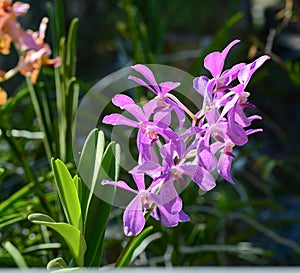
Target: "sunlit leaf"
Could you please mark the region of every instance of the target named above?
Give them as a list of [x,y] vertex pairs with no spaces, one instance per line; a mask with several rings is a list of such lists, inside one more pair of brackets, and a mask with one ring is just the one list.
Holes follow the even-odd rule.
[[58,159],[56,160],[52,159],[51,161],[58,192],[65,214],[69,223],[74,226],[82,230],[82,219],[80,202],[79,201],[76,187],[70,174],[67,168],[62,161]]
[[67,266],[67,265],[63,258],[59,257],[58,258],[52,259],[52,260],[48,262],[47,266],[47,270],[51,270],[57,268],[66,268]]
[[105,141],[103,132],[95,129],[90,132],[85,142],[79,162],[78,168],[78,172],[80,176],[82,182],[80,195],[80,199],[83,217],[84,223],[86,218],[89,206],[97,179],[102,159],[104,148]]
[[[87,217],[86,223],[85,236],[88,247],[85,257],[85,264],[89,266],[100,266],[103,244],[104,236],[108,219],[110,214],[111,208],[111,204],[113,203],[115,191],[113,187],[104,187],[100,182],[104,179],[108,179],[106,178],[117,180],[119,171],[120,155],[120,148],[118,144],[111,142],[106,149],[104,153],[99,172],[97,178],[97,183],[94,189],[96,194],[93,195],[90,204]],[[105,196],[105,202],[98,197]]]
[[145,228],[140,234],[134,237],[130,238],[122,252],[119,257],[115,265],[115,267],[123,267],[128,266],[133,256],[134,252],[137,248],[137,247],[141,245],[143,241],[149,233],[153,230],[153,226],[148,226],[150,227]]
[[78,266],[84,266],[84,254],[86,250],[86,243],[84,238],[80,230],[74,226],[69,224],[60,222],[56,222],[50,217],[44,214],[35,213],[28,216],[29,221],[33,223],[44,225],[54,230],[59,234],[60,234],[65,241],[69,248],[72,255],[76,262]]

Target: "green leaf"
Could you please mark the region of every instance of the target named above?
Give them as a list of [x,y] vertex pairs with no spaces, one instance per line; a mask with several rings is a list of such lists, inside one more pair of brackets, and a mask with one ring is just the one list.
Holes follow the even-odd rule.
[[52,259],[52,260],[48,262],[47,266],[47,270],[58,268],[66,268],[67,266],[67,265],[63,258],[59,257],[58,258]]
[[47,10],[50,21],[50,25],[52,40],[52,47],[54,54],[55,57],[59,55],[59,42],[61,38],[65,35],[65,24],[63,2],[62,0],[55,0],[55,6],[53,3],[47,2],[46,5]]
[[34,191],[35,183],[33,182],[31,182],[29,183],[13,194],[1,203],[0,204],[0,215],[2,216],[4,212],[10,208],[19,200],[30,194]]
[[27,217],[25,213],[14,213],[16,214],[11,214],[4,216],[0,217],[0,230],[3,230],[4,227],[14,224],[23,220],[27,218]]
[[29,89],[26,87],[18,91],[14,97],[9,97],[4,105],[1,106],[1,119],[3,114],[4,115],[7,117],[9,117],[20,103],[25,101],[23,99],[29,95]]
[[28,220],[34,223],[44,225],[54,230],[59,234],[60,234],[68,246],[72,255],[78,266],[84,266],[84,254],[86,250],[86,243],[84,238],[80,230],[74,226],[69,224],[60,222],[56,222],[50,217],[44,214],[35,213],[28,216]]
[[52,158],[51,162],[54,175],[55,181],[62,206],[64,210],[68,223],[72,225],[82,231],[82,219],[80,202],[79,201],[76,187],[70,174],[67,168],[62,161],[58,160],[60,159],[55,160]]
[[84,224],[86,218],[89,206],[97,179],[102,159],[104,148],[105,140],[103,132],[97,129],[93,129],[89,134],[85,142],[79,162],[78,166],[78,170],[81,180],[85,183],[81,183],[81,194],[80,198]]
[[61,248],[61,244],[59,243],[46,243],[42,244],[39,244],[28,247],[24,249],[23,249],[22,253],[25,254],[26,254],[38,251],[45,250],[59,249]]
[[66,50],[67,50],[66,55],[66,65],[68,69],[69,75],[69,77],[75,76],[76,68],[76,40],[78,25],[78,18],[74,18],[71,23],[69,29],[67,41]]
[[7,241],[2,244],[2,245],[11,256],[15,262],[17,266],[21,269],[27,269],[28,267],[24,258],[20,252],[11,242]]
[[139,247],[142,242],[151,231],[152,231],[153,227],[154,226],[150,226],[145,229],[138,235],[134,237],[130,238],[122,252],[119,257],[115,265],[115,267],[123,267],[127,266],[130,262],[132,258],[134,251]]
[[[101,164],[101,168],[99,171],[97,178],[97,183],[94,189],[95,194],[92,197],[88,211],[87,219],[86,223],[85,236],[88,247],[85,257],[85,264],[88,266],[100,266],[101,260],[104,237],[105,232],[113,201],[114,200],[115,190],[113,187],[106,187],[100,184],[103,179],[112,179],[117,180],[119,171],[120,153],[120,148],[118,144],[111,142],[105,150]],[[98,197],[105,197],[104,201]],[[106,201],[110,203],[104,202]]]

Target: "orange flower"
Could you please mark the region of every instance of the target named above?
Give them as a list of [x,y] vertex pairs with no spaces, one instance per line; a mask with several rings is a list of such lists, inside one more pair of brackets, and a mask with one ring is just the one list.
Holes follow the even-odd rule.
[[16,21],[17,17],[25,15],[29,8],[29,4],[21,3],[22,2],[17,2],[12,5],[12,1],[6,0],[0,0],[0,53],[5,54],[10,54],[10,48],[11,42],[17,42],[20,36],[23,31],[19,23]]
[[24,51],[23,55],[20,58],[19,63],[17,67],[22,75],[31,77],[31,81],[34,85],[36,83],[40,70],[42,66],[49,66],[56,67],[61,64],[61,58],[59,57],[50,60],[51,50],[49,44],[45,43],[44,41],[46,29],[47,28],[48,18],[44,17],[42,20],[38,31],[36,32],[30,31],[32,30],[23,31],[20,37],[18,43],[20,50]]
[[30,50],[20,57],[20,62],[19,60],[18,68],[21,74],[25,76],[29,76],[31,77],[31,81],[34,85],[37,81],[37,80],[41,67],[45,65],[46,66],[58,67],[61,63],[61,58],[59,57],[52,59],[50,59],[51,50],[45,46],[39,50],[35,51],[36,50]]
[[7,98],[7,94],[1,87],[0,90],[0,105],[2,105],[6,102]]

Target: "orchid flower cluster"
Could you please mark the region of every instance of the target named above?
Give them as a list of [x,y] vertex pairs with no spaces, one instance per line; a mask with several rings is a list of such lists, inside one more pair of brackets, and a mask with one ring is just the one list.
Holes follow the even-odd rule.
[[[35,84],[37,80],[41,67],[44,65],[55,67],[61,65],[61,58],[59,57],[50,60],[51,51],[50,46],[44,41],[48,20],[48,18],[43,18],[38,31],[26,30],[23,29],[18,21],[17,22],[18,17],[24,16],[27,12],[30,6],[26,3],[18,2],[12,3],[12,0],[0,0],[0,53],[6,55],[10,54],[11,43],[13,44],[19,53],[19,62],[15,67],[6,72],[4,71],[0,71],[0,82],[2,82],[9,79],[19,72],[24,76],[29,76],[33,84]],[[6,92],[1,88],[0,95],[0,105],[6,102]]]
[[[245,90],[253,74],[269,57],[265,55],[248,64],[240,63],[224,71],[224,63],[229,51],[240,40],[234,40],[221,52],[214,52],[207,55],[204,61],[205,68],[210,72],[212,77],[201,76],[194,79],[193,86],[196,92],[203,97],[203,103],[198,112],[194,114],[174,95],[170,92],[179,86],[180,82],[167,82],[157,83],[153,73],[148,67],[138,64],[132,67],[141,77],[130,76],[129,79],[153,92],[155,97],[140,107],[128,95],[118,94],[112,99],[112,103],[130,114],[133,119],[117,113],[104,116],[103,123],[114,125],[124,125],[138,129],[136,142],[139,153],[138,165],[129,171],[136,185],[136,189],[131,188],[125,181],[102,181],[102,185],[113,185],[134,193],[135,197],[126,208],[123,216],[124,232],[126,236],[135,236],[143,230],[147,217],[151,216],[168,227],[176,226],[181,222],[190,221],[189,217],[183,210],[183,203],[176,189],[176,182],[184,186],[191,180],[203,191],[212,190],[216,185],[216,173],[230,183],[234,183],[230,171],[234,156],[233,151],[234,146],[244,146],[248,141],[248,136],[254,133],[262,131],[262,129],[249,129],[252,121],[262,119],[259,115],[246,116],[245,109],[256,107],[247,100],[250,94]],[[175,113],[178,119],[178,126],[176,130],[171,128],[172,113]],[[191,127],[183,130],[183,125],[189,115]],[[151,180],[150,186],[146,188],[145,181],[147,175]]]

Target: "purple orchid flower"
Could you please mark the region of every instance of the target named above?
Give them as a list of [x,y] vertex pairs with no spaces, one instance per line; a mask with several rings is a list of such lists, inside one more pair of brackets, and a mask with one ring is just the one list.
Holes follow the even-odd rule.
[[148,162],[137,166],[129,172],[132,173],[143,173],[148,175],[155,179],[176,180],[181,184],[185,184],[185,180],[183,177],[183,175],[190,177],[192,181],[198,185],[200,189],[204,191],[208,191],[215,187],[215,180],[208,170],[203,166],[196,160],[189,161],[189,157],[194,157],[193,154],[195,154],[195,149],[197,146],[197,140],[194,140],[189,147],[187,147],[182,137],[178,139],[173,139],[169,142],[164,145],[160,148],[160,153],[162,157],[162,164],[157,163],[153,162]]
[[126,236],[134,236],[139,234],[143,229],[145,225],[145,215],[149,210],[153,210],[150,215],[157,219],[161,219],[163,224],[168,227],[177,226],[179,222],[189,221],[189,217],[182,211],[182,200],[178,195],[173,185],[172,181],[165,182],[161,180],[153,181],[151,185],[146,190],[144,180],[144,174],[134,174],[133,178],[137,186],[137,190],[131,188],[123,181],[114,182],[114,181],[103,180],[102,185],[113,185],[131,192],[137,194],[125,210],[123,217],[124,232]]
[[130,119],[121,114],[116,114],[118,113],[108,115],[103,118],[103,123],[114,125],[123,125],[140,129],[138,132],[137,143],[138,149],[140,153],[140,157],[141,163],[151,159],[153,160],[153,154],[151,151],[152,146],[159,141],[159,136],[162,136],[167,142],[172,138],[177,138],[177,134],[168,127],[168,125],[163,122],[165,116],[161,115],[161,120],[149,121],[150,117],[152,113],[149,109],[149,103],[145,104],[143,108],[135,104],[135,103],[131,98],[127,96],[122,94],[118,94],[111,100],[115,105],[125,110],[129,113],[136,118],[136,121]]
[[[193,82],[194,89],[203,97],[203,106],[195,115],[170,92],[179,86],[179,82],[163,82],[158,84],[151,70],[144,65],[138,64],[132,67],[137,72],[145,79],[132,76],[128,78],[154,93],[155,98],[146,103],[143,107],[138,106],[131,98],[125,95],[117,95],[111,100],[117,106],[126,111],[134,118],[132,119],[120,114],[112,114],[104,117],[103,122],[112,125],[124,125],[138,129],[137,140],[137,145],[139,152],[139,164],[129,172],[132,176],[138,189],[132,189],[123,181],[114,182],[106,180],[102,181],[102,185],[113,185],[136,194],[126,209],[123,218],[125,235],[132,236],[139,234],[145,226],[145,215],[148,211],[153,218],[161,221],[167,227],[176,226],[180,222],[189,221],[189,217],[182,211],[182,202],[175,188],[175,181],[186,187],[186,177],[190,177],[192,181],[198,185],[201,190],[208,191],[216,186],[215,177],[211,174],[216,172],[228,182],[234,183],[231,173],[231,167],[234,156],[233,147],[245,145],[250,134],[262,131],[262,129],[248,129],[254,120],[261,119],[260,115],[253,115],[247,116],[245,112],[246,108],[256,108],[248,100],[250,93],[245,90],[254,72],[262,66],[269,57],[264,55],[249,64],[241,63],[237,64],[224,71],[225,61],[230,50],[240,40],[234,40],[221,52],[213,52],[207,55],[204,60],[204,66],[212,75],[211,79],[205,76],[196,77]],[[179,131],[171,129],[171,111],[175,112],[179,121]],[[191,117],[193,125],[184,132],[180,132],[185,121],[185,112]],[[146,190],[144,180],[146,174],[153,180],[151,184]]]
[[[224,66],[225,60],[231,48],[236,44],[240,42],[239,40],[234,40],[221,52],[213,52],[207,55],[204,60],[204,67],[209,70],[213,78],[211,83],[211,88],[213,87],[215,93],[228,89],[230,82],[237,78],[240,69],[246,65],[244,63],[240,63],[235,65],[230,69],[226,70],[222,73]],[[194,87],[200,94],[203,93],[203,86],[205,90],[204,82],[208,82],[208,78],[204,76],[194,79]]]
[[134,76],[129,76],[129,79],[134,81],[142,86],[146,87],[149,90],[156,95],[155,99],[151,102],[153,103],[155,113],[163,110],[168,112],[170,117],[170,110],[174,110],[178,118],[179,124],[179,128],[182,128],[185,120],[185,116],[184,111],[180,106],[168,97],[173,97],[168,93],[178,87],[181,84],[178,82],[163,82],[159,84],[156,82],[154,75],[151,70],[147,67],[138,63],[137,65],[131,67],[136,71],[141,74],[148,82],[148,83],[141,79]]
[[219,152],[220,150],[220,155],[218,159],[217,168],[218,174],[222,177],[227,181],[233,184],[234,182],[232,178],[230,173],[232,161],[235,156],[234,157],[233,151],[233,147],[236,145],[230,140],[228,140],[224,143],[216,142],[211,145],[211,150],[213,154],[216,154],[218,150]]

